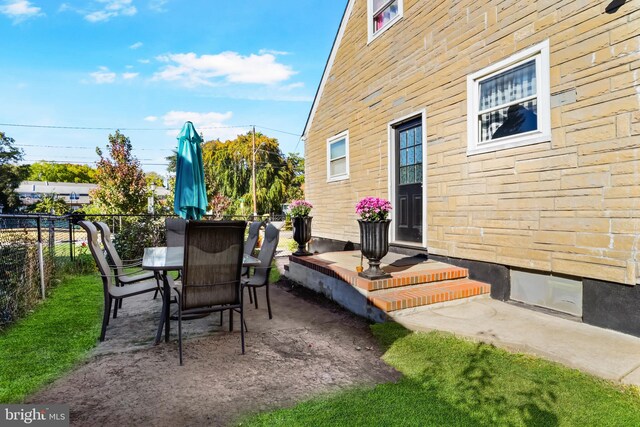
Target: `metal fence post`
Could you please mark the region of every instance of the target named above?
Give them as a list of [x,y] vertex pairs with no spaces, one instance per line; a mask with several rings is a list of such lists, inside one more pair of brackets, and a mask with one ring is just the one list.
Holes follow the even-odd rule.
[[74,249],[75,243],[73,237],[73,223],[71,217],[68,218],[69,236],[69,248],[70,258],[73,263],[74,260]]
[[37,247],[39,268],[40,280],[41,291],[43,301],[46,297],[45,281],[44,272],[44,263],[42,243],[41,216],[37,216],[37,232],[38,238]]

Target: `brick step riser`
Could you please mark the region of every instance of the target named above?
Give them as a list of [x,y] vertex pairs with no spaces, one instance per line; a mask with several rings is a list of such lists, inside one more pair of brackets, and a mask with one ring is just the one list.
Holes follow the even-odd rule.
[[487,294],[490,292],[490,285],[479,282],[469,280],[469,281],[450,285],[446,287],[428,287],[422,286],[414,291],[407,289],[401,289],[401,294],[394,298],[390,294],[376,296],[375,292],[368,296],[368,300],[377,307],[386,312],[390,312],[408,308],[412,308],[467,298]]
[[468,277],[468,269],[452,269],[444,272],[433,273],[429,274],[422,274],[418,276],[400,277],[395,277],[391,279],[380,280],[374,281],[360,280],[359,279],[355,285],[370,292],[379,291],[389,289],[395,289],[424,284],[445,282],[456,280],[464,279]]

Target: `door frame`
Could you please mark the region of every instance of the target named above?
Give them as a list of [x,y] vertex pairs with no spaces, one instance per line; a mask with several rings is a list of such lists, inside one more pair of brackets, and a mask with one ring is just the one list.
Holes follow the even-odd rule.
[[[422,125],[422,141],[423,147],[422,151],[423,155],[422,163],[423,167],[423,182],[422,197],[423,203],[422,220],[422,234],[423,238],[421,243],[401,241],[396,240],[395,226],[390,227],[390,241],[394,243],[426,249],[428,240],[427,237],[427,206],[428,202],[427,197],[427,161],[426,116],[426,109],[421,109],[389,122],[387,127],[388,135],[388,150],[389,154],[388,167],[388,187],[389,199],[393,205],[396,201],[396,147],[395,128],[402,123],[420,118]],[[393,206],[392,215],[393,222],[397,222],[397,207]]]

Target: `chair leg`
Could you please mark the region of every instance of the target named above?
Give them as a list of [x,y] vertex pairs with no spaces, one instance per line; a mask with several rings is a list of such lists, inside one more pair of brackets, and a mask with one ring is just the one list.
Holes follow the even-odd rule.
[[117,314],[118,310],[120,304],[118,303],[121,301],[116,299],[114,303],[113,316],[114,319],[117,318]]
[[230,309],[229,312],[229,331],[233,331],[233,309]]
[[245,352],[245,344],[244,329],[243,324],[246,328],[246,324],[244,322],[243,308],[241,304],[240,309],[240,313],[241,333],[241,339],[242,353],[244,356]]
[[223,312],[221,309],[220,314],[220,322],[219,326],[222,326],[223,322]]
[[256,287],[253,287],[253,296],[254,300],[255,308],[258,309],[258,302],[257,295],[257,291]]
[[181,296],[178,302],[178,328],[179,350],[179,361],[181,366],[183,365],[183,361],[182,340],[182,312],[181,307],[182,303],[181,298]]
[[160,290],[156,289],[153,297],[154,300],[157,298],[159,291]]
[[270,303],[269,284],[267,281],[266,288],[266,296],[268,309],[269,319],[272,319],[272,312]]
[[110,315],[112,302],[112,298],[108,295],[104,303],[104,308],[102,325],[100,337],[99,339],[101,342],[104,341],[106,333],[106,329],[109,322]]
[[251,288],[247,286],[246,287],[246,288],[248,291],[249,298],[250,304],[253,304],[253,299],[251,291]]

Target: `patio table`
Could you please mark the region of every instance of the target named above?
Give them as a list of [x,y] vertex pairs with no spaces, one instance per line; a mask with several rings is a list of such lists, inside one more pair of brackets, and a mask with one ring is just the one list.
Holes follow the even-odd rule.
[[[151,247],[144,249],[144,253],[141,268],[147,270],[155,271],[161,274],[163,282],[163,304],[155,342],[157,344],[161,341],[163,325],[165,329],[165,341],[169,342],[170,322],[170,313],[171,291],[167,276],[168,272],[181,270],[183,266],[184,256],[184,247]],[[243,258],[243,267],[255,267],[261,264],[260,260],[244,253]]]

